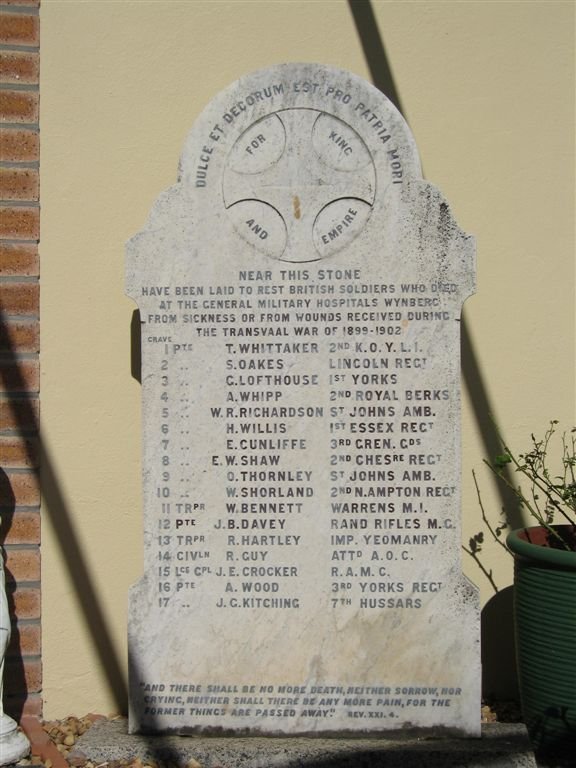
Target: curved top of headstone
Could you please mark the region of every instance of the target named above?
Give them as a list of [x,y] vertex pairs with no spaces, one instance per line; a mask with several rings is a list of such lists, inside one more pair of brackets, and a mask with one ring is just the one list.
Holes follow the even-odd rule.
[[[351,72],[321,64],[307,63],[286,63],[255,71],[242,77],[215,96],[199,116],[188,136],[180,161],[180,181],[186,184],[195,184],[199,148],[214,143],[230,151],[230,141],[259,121],[287,110],[309,110],[341,120],[344,126],[335,123],[332,127],[343,140],[359,137],[368,149],[376,164],[381,160],[385,165],[387,151],[395,149],[401,158],[404,178],[421,178],[420,162],[414,139],[406,122],[392,102],[380,91],[367,81]],[[352,170],[352,151],[344,155],[343,170]],[[244,157],[245,165],[236,157],[236,170],[249,169],[249,158]],[[327,149],[326,161],[330,162],[338,152]],[[341,135],[338,129],[345,126],[354,133]],[[314,145],[322,144],[322,137],[317,135]],[[272,163],[274,153],[266,157]]]
[[[423,216],[430,223],[440,215],[444,243],[448,219],[456,227],[436,189],[422,179],[418,150],[408,125],[393,103],[371,84],[353,73],[321,64],[291,63],[277,65],[243,76],[213,98],[195,122],[185,142],[179,165],[178,183],[159,197],[140,236],[153,237],[170,222],[171,238],[178,232],[179,247],[164,247],[164,255],[183,248],[197,259],[220,260],[224,253],[240,251],[258,267],[272,261],[292,263],[312,262],[347,253],[372,250],[374,243],[404,237],[410,206],[416,218]],[[127,293],[137,295],[132,286],[143,266],[142,237],[136,236],[129,245]],[[425,216],[420,207],[433,203],[440,213]],[[417,188],[426,190],[425,199],[418,200]],[[151,266],[159,267],[157,256],[150,255]],[[170,256],[163,256],[164,269],[169,269]],[[136,252],[140,266],[135,270]],[[219,247],[214,247],[217,232]]]
[[[313,261],[333,255],[355,239],[385,198],[397,198],[404,181],[421,178],[419,158],[413,137],[403,117],[387,97],[359,76],[322,64],[281,64],[244,76],[213,98],[196,121],[185,143],[179,166],[180,195],[190,196],[195,220],[223,216],[245,242],[271,259],[291,262]],[[324,233],[344,221],[345,234],[327,243]],[[350,207],[354,210],[354,221],[345,221]]]

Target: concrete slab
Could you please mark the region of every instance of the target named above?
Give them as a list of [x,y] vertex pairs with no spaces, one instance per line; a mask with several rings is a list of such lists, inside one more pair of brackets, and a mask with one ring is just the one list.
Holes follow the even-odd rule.
[[153,760],[158,764],[187,765],[196,768],[474,768],[537,768],[525,727],[521,724],[492,723],[483,725],[481,739],[443,739],[371,738],[335,739],[294,737],[268,738],[153,736],[127,734],[127,720],[100,721],[80,738],[71,757],[84,757],[98,763],[114,760],[129,760],[139,757],[143,762]]

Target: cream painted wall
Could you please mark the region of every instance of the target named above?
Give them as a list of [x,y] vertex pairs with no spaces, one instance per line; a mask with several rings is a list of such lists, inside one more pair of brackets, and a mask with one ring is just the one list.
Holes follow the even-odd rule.
[[[42,0],[41,127],[42,153],[42,434],[65,500],[65,510],[45,494],[43,539],[43,649],[45,716],[49,718],[95,711],[106,713],[118,710],[78,602],[86,602],[86,590],[78,591],[65,563],[70,545],[58,546],[51,520],[68,514],[81,547],[83,564],[94,584],[115,651],[125,669],[127,590],[140,575],[142,559],[140,496],[140,388],[130,375],[129,326],[134,305],[123,295],[124,242],[141,228],[156,196],[175,181],[179,153],[189,128],[213,95],[246,72],[282,61],[318,61],[370,76],[347,3],[337,0],[254,2],[74,1]],[[373,4],[405,111],[420,150],[425,173],[446,195],[461,226],[478,238],[478,294],[467,303],[466,318],[480,368],[497,417],[510,440],[519,444],[554,417],[575,423],[574,320],[574,4],[570,2],[378,2]],[[488,508],[498,508],[491,481],[480,462],[485,454],[471,400],[465,395],[463,423],[464,517],[467,536],[481,528],[470,473],[478,468]],[[511,582],[510,562],[491,547],[485,557],[502,587]],[[492,594],[473,564],[465,562],[467,570],[481,586],[485,600]]]

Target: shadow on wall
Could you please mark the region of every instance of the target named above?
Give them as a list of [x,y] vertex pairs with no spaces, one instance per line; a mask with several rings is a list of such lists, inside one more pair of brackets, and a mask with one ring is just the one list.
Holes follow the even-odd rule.
[[[75,589],[76,608],[81,614],[89,630],[94,648],[118,713],[125,715],[128,711],[128,685],[97,594],[86,567],[86,560],[76,533],[71,513],[64,498],[56,468],[48,450],[43,443],[37,418],[30,400],[18,399],[19,409],[14,412],[15,419],[21,424],[22,431],[32,423],[36,433],[40,435],[40,469],[35,468],[36,477],[41,477],[43,496],[43,513],[49,515],[70,580]],[[0,337],[8,340],[0,368],[0,379],[6,391],[22,393],[27,390],[16,353],[10,342],[9,326],[0,308]],[[0,546],[4,542],[15,512],[15,501],[9,478],[4,471],[0,471],[0,507],[2,511],[2,523],[0,529]],[[12,635],[11,675],[6,677],[5,694],[10,693],[6,686],[11,685],[18,691],[26,691],[24,669],[17,628]],[[178,764],[178,754],[169,747],[163,747],[157,756],[174,765]],[[13,580],[7,587],[9,611],[13,626],[17,623],[13,597],[14,585]],[[20,721],[24,701],[13,706],[8,714]],[[148,746],[152,757],[156,757],[157,750],[152,737]],[[143,677],[134,669],[134,680]],[[26,441],[27,449],[31,451],[31,443]],[[31,464],[36,466],[36,462],[30,456]]]
[[[518,700],[518,684],[516,671],[512,615],[512,587],[497,593],[484,607],[481,618],[483,681],[482,691],[485,697]],[[473,409],[476,426],[483,442],[485,457],[493,457],[501,452],[501,445],[493,422],[496,412],[489,395],[465,317],[463,312],[461,323],[461,362],[463,378]],[[407,116],[398,91],[370,0],[348,0],[348,4],[374,85],[386,95],[407,120]],[[510,530],[520,527],[524,524],[519,506],[513,494],[507,490],[503,483],[493,482]],[[480,527],[481,520],[479,511],[478,518]],[[511,473],[506,471],[510,480]]]
[[[128,689],[126,679],[104,615],[100,601],[86,566],[86,560],[76,533],[71,512],[65,501],[56,468],[47,449],[43,444],[38,421],[30,398],[25,396],[26,386],[17,355],[11,344],[9,327],[0,308],[0,338],[7,339],[7,347],[4,352],[0,367],[0,379],[6,391],[22,393],[18,399],[19,409],[14,412],[15,419],[21,426],[21,432],[33,424],[35,432],[40,435],[40,467],[33,470],[41,478],[43,495],[43,513],[49,515],[71,583],[75,586],[77,606],[88,628],[96,656],[104,673],[117,713],[126,714],[128,710]],[[17,628],[12,637],[11,675],[6,676],[5,695],[9,701],[10,686],[20,693],[26,693],[26,684]],[[0,508],[2,512],[2,523],[0,529],[0,546],[4,542],[15,512],[15,500],[8,476],[2,471],[0,475]],[[159,757],[171,764],[178,765],[178,754],[169,748],[163,748]],[[14,583],[7,587],[10,618],[15,626],[16,618],[13,596]],[[22,705],[12,707],[11,716],[19,720],[22,713]],[[156,750],[151,738],[149,748],[154,758]],[[26,441],[27,450],[32,451],[31,442]],[[36,467],[36,463],[30,454],[31,464]]]
[[[86,568],[86,561],[76,534],[71,514],[64,499],[56,468],[40,437],[40,469],[35,467],[34,472],[42,483],[43,495],[43,512],[49,514],[61,551],[62,559],[68,570],[71,582],[75,585],[78,606],[89,629],[94,647],[107,678],[118,712],[127,711],[127,688],[121,666],[109,632],[99,600]],[[3,357],[3,363],[0,367],[0,375],[3,380],[5,391],[19,393],[18,410],[14,410],[14,416],[20,425],[23,433],[32,423],[36,432],[40,434],[38,421],[30,398],[26,397],[26,383],[19,365],[19,359],[10,343],[9,325],[0,311],[0,336],[8,340],[8,348]],[[8,476],[3,473],[7,487],[2,489],[3,518],[0,543],[4,542],[6,533],[15,510],[14,499]],[[5,521],[4,500],[9,498],[10,493],[12,500],[12,511],[8,508]],[[30,455],[30,465],[36,466],[35,456]],[[27,450],[32,451],[32,442],[25,441]],[[10,613],[14,619],[13,604]]]
[[509,700],[518,701],[519,697],[518,680],[516,669],[516,652],[514,639],[513,616],[513,587],[509,586],[495,594],[486,604],[482,610],[481,623],[482,647],[482,689],[484,698],[488,701],[504,701]]

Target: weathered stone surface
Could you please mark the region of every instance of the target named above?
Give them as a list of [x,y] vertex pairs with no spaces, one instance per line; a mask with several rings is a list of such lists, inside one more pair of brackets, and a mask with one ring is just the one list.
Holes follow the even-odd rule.
[[462,576],[460,563],[459,322],[462,303],[474,290],[474,242],[458,229],[441,194],[421,178],[416,148],[405,122],[384,95],[352,74],[317,65],[283,65],[247,76],[216,97],[197,120],[182,154],[179,183],[160,196],[145,227],[127,246],[127,292],[139,305],[142,323],[144,453],[143,460],[145,572],[130,597],[131,730],[303,734],[423,730],[477,736],[480,732],[479,606],[476,589]]
[[96,724],[79,739],[72,755],[80,761],[87,758],[99,764],[116,760],[163,761],[170,764],[187,766],[199,764],[204,768],[300,768],[304,766],[321,766],[325,768],[374,768],[382,766],[389,768],[537,768],[524,724],[490,723],[482,726],[482,738],[473,740],[451,739],[377,738],[331,739],[313,738],[208,738],[196,737],[128,735],[125,720],[104,721]]

